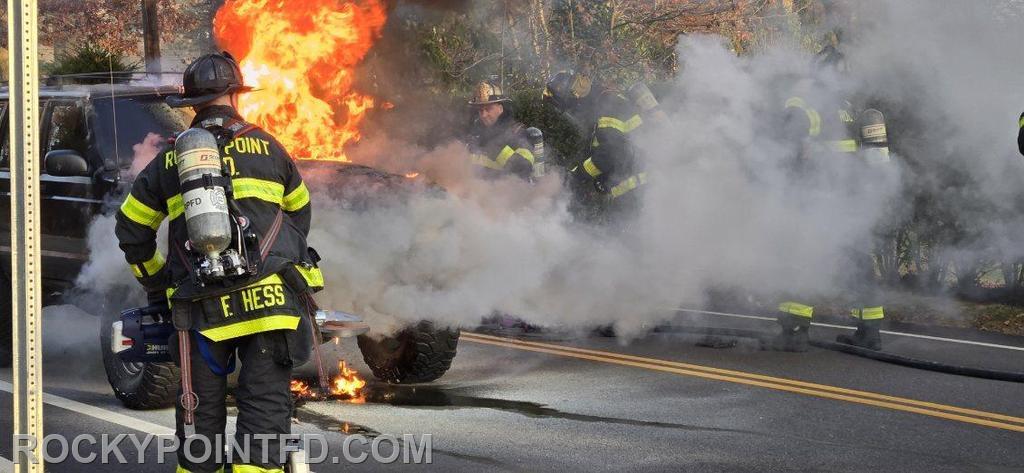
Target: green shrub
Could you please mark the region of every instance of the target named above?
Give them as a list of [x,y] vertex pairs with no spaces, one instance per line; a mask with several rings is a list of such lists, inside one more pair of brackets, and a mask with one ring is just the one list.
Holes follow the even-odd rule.
[[[43,66],[44,75],[52,76],[73,76],[58,78],[57,82],[64,83],[68,82],[89,84],[110,82],[112,75],[115,82],[126,82],[134,71],[139,70],[140,64],[136,62],[131,62],[123,55],[119,53],[113,53],[97,46],[86,44],[57,56],[54,62]],[[82,74],[94,74],[83,77]]]

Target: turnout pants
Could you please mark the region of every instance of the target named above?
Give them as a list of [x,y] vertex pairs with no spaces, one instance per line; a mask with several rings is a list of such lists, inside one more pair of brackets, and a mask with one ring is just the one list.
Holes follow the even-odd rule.
[[[241,364],[238,386],[235,391],[238,413],[235,441],[238,446],[248,446],[249,457],[247,462],[235,454],[232,463],[253,465],[270,470],[282,468],[287,462],[287,455],[282,453],[281,436],[290,434],[292,403],[290,388],[292,362],[288,352],[289,330],[275,330],[217,342],[205,340],[207,356],[219,366],[212,368],[201,353],[199,335],[191,331],[191,368],[193,388],[199,399],[195,412],[195,437],[205,436],[208,441],[198,438],[187,442],[183,426],[184,415],[180,399],[181,395],[180,386],[176,406],[176,435],[179,441],[178,459],[179,473],[182,469],[195,473],[218,472],[224,467],[217,461],[226,458],[221,453],[229,442],[225,436],[227,377],[215,373],[213,369],[224,370],[232,363],[230,358],[236,354]],[[260,434],[273,436],[267,442],[254,436]],[[180,366],[180,355],[173,351],[174,362]],[[176,333],[169,346],[178,347]],[[186,456],[186,447],[191,454]]]

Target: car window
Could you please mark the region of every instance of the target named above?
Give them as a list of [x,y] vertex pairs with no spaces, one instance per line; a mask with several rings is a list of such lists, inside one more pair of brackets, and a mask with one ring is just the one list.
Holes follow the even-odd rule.
[[123,97],[112,101],[108,98],[93,100],[93,109],[95,113],[94,130],[96,134],[96,144],[105,161],[110,164],[116,163],[123,168],[134,168],[139,169],[159,151],[167,143],[167,139],[188,128],[192,115],[187,109],[174,109],[167,106],[162,97],[150,96],[141,97]]
[[70,150],[77,151],[80,155],[85,156],[87,149],[87,131],[85,125],[83,109],[81,104],[73,102],[52,102],[48,118],[47,129],[49,134],[44,149],[44,153],[57,150]]

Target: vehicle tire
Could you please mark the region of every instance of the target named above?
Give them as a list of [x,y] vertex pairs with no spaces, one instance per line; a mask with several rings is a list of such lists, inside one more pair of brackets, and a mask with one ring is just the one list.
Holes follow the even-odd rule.
[[440,378],[450,367],[455,355],[460,332],[452,329],[438,329],[430,322],[424,321],[407,328],[393,336],[376,339],[367,335],[361,335],[356,339],[365,361],[377,379],[394,384],[406,384],[430,382]]
[[0,367],[8,367],[12,365],[13,357],[13,342],[12,297],[11,284],[7,277],[0,273],[0,282],[3,286],[0,290]]
[[180,377],[180,372],[173,362],[146,363],[122,361],[111,349],[112,325],[117,316],[105,315],[102,321],[100,340],[105,372],[116,397],[128,408],[139,410],[158,409],[174,406]]

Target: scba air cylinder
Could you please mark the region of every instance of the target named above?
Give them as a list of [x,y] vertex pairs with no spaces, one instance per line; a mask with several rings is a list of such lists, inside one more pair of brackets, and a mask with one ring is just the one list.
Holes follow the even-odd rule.
[[207,256],[211,275],[224,275],[220,262],[220,254],[229,247],[232,241],[232,230],[225,190],[219,179],[222,175],[222,165],[216,138],[209,131],[199,128],[192,128],[179,135],[175,142],[176,161],[177,165],[189,240],[193,249]]

